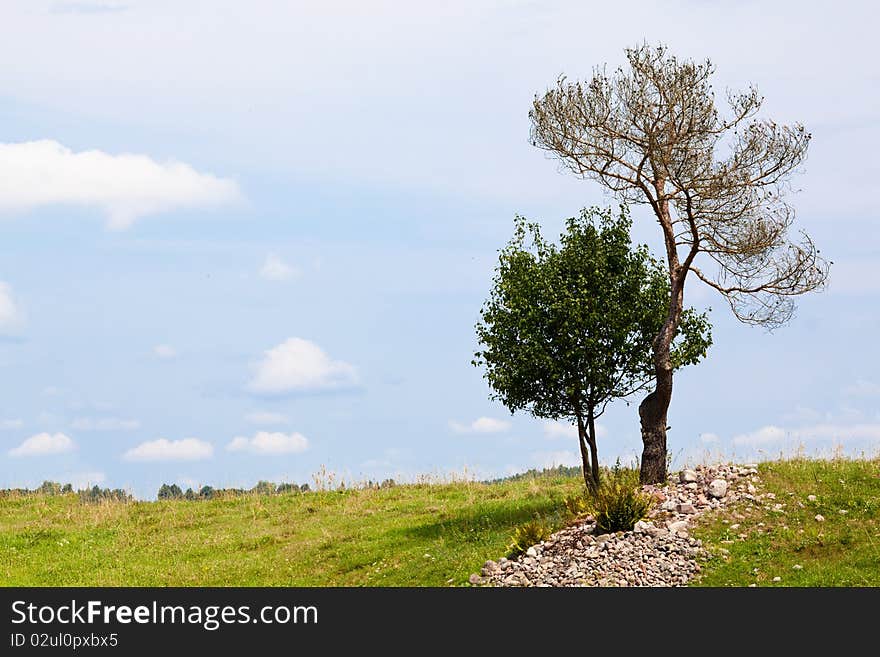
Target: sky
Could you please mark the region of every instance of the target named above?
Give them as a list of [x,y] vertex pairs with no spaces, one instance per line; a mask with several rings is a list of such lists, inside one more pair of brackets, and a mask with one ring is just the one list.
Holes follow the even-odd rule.
[[[876,453],[880,448],[880,219],[872,192],[880,175],[880,81],[873,44],[880,11],[871,3],[677,1],[614,3],[512,1],[447,3],[234,1],[106,0],[6,0],[0,11],[0,269],[0,486],[36,486],[45,479],[122,488],[151,499],[161,484],[251,486],[261,479],[314,484],[315,472],[333,472],[336,481],[496,476],[578,460],[573,428],[509,412],[495,401],[472,357],[477,348],[474,327],[516,213],[540,222],[550,237],[584,206],[615,204],[597,183],[575,179],[529,143],[529,103],[561,75],[583,80],[599,65],[622,65],[626,46],[663,42],[679,57],[713,60],[716,88],[756,85],[766,99],[762,115],[781,123],[802,122],[813,135],[808,160],[795,180],[797,221],[833,263],[828,290],[801,298],[793,322],[772,332],[737,323],[723,299],[694,279],[688,282],[685,302],[710,312],[715,341],[705,362],[677,373],[669,420],[669,448],[675,465],[715,459],[755,460],[801,449],[810,455]],[[602,461],[632,463],[641,451],[636,398],[615,403],[600,421],[599,451]],[[659,252],[659,233],[644,207],[634,209],[633,238]]]

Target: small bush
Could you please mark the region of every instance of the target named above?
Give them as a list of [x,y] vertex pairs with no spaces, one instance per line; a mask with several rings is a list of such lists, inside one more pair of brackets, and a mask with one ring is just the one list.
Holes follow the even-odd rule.
[[623,469],[617,464],[603,479],[597,490],[589,494],[589,506],[596,519],[597,531],[604,533],[632,530],[636,522],[645,517],[653,504],[653,498],[639,489],[637,472]]
[[590,512],[591,509],[590,502],[583,494],[566,495],[563,500],[563,505],[570,517],[576,518],[584,515]]
[[516,557],[522,554],[530,547],[549,538],[551,534],[551,530],[548,524],[540,518],[537,518],[516,527],[512,537],[512,542],[509,548],[509,555],[511,558]]

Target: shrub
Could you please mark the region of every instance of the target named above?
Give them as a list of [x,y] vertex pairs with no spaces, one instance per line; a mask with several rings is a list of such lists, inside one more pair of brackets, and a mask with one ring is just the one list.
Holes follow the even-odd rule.
[[537,518],[516,527],[512,536],[512,542],[509,548],[509,557],[516,557],[522,554],[530,547],[549,538],[551,534],[551,529],[545,521],[539,518]]
[[563,500],[563,504],[569,516],[576,518],[590,512],[591,508],[590,502],[583,494],[566,495]]
[[653,503],[653,498],[641,490],[638,483],[638,474],[633,470],[621,469],[618,463],[604,478],[596,491],[589,493],[589,507],[595,516],[597,531],[604,533],[632,530],[636,522],[646,516]]

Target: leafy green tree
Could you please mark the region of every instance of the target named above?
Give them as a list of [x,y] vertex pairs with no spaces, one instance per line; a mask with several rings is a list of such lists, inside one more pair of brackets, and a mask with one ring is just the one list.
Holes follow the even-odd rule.
[[[611,211],[593,208],[583,210],[578,218],[569,218],[559,247],[542,239],[538,225],[517,216],[514,237],[501,252],[490,296],[481,310],[481,321],[475,326],[481,347],[472,364],[485,367],[485,376],[493,391],[492,398],[502,402],[512,413],[523,409],[535,417],[576,423],[584,477],[588,488],[595,489],[599,481],[595,423],[612,399],[624,398],[644,388],[653,380],[652,341],[664,321],[669,299],[669,281],[663,267],[651,257],[646,246],[632,248],[630,238],[631,221],[624,207],[615,219]],[[700,361],[712,342],[707,316],[686,309],[671,353],[675,368]]]
[[167,485],[169,484],[163,484],[160,488],[157,495],[158,499],[179,499],[183,497],[183,492],[178,484]]

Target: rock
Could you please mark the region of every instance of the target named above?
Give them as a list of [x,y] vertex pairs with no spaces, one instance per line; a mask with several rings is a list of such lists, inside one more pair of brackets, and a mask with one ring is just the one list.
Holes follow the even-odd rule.
[[682,483],[689,483],[698,481],[698,477],[697,473],[693,470],[687,469],[683,469],[679,474],[679,481]]
[[482,576],[490,576],[498,572],[500,572],[501,568],[499,564],[491,560],[487,560],[481,570]]
[[807,496],[807,500],[810,502],[814,502],[817,500],[817,496],[813,494],[811,494]]
[[818,522],[823,522],[825,521],[825,517],[823,515],[819,514],[818,513],[815,517],[815,520]]
[[727,481],[723,479],[715,479],[709,483],[707,493],[712,497],[718,499],[725,497],[727,493],[728,487]]
[[469,577],[469,583],[472,585],[481,585],[484,583],[484,579],[479,575],[473,572]]
[[775,577],[773,577],[772,581],[775,582],[779,582],[781,581],[781,577],[777,576]]
[[795,570],[802,570],[803,568],[804,567],[800,564],[795,564],[791,567]]
[[[728,485],[724,496],[717,498],[707,494],[707,483],[717,480],[732,482],[744,474],[741,468],[730,465],[696,466],[686,478],[696,481],[682,481],[681,474],[673,473],[664,485],[645,486],[641,489],[659,504],[650,510],[647,517],[638,521],[632,531],[595,535],[595,523],[584,520],[555,532],[549,539],[531,548],[517,560],[486,561],[481,570],[483,577],[475,575],[469,580],[473,585],[492,586],[588,586],[684,586],[701,571],[700,561],[712,556],[698,540],[689,536],[689,519],[739,501],[753,499],[745,491],[752,481],[760,489],[759,475]],[[717,558],[731,559],[723,551]],[[734,523],[730,531],[743,530]],[[769,508],[773,505],[765,501],[760,504]],[[734,516],[738,520],[744,520],[746,516]],[[735,543],[732,534],[728,542]]]

